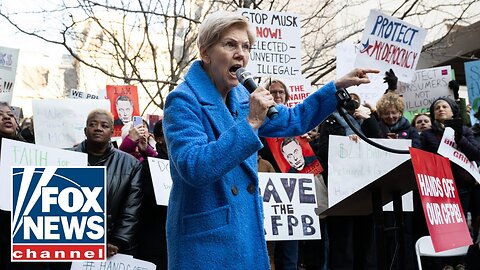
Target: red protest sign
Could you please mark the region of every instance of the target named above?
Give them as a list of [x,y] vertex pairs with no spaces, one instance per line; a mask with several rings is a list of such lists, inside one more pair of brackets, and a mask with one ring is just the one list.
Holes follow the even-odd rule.
[[111,111],[114,117],[114,130],[113,137],[121,136],[121,130],[124,124],[131,122],[133,116],[138,116],[140,115],[137,86],[131,85],[107,85],[106,90],[107,96],[110,101],[111,107]]
[[314,152],[306,139],[299,136],[295,137],[283,138],[266,138],[267,142],[276,162],[282,173],[308,173],[316,175],[322,172],[323,169]]
[[410,153],[419,192],[427,224],[434,248],[436,252],[442,251],[472,244],[465,217],[460,202],[454,179],[451,171],[450,162],[448,159],[435,154],[414,148],[410,148]]

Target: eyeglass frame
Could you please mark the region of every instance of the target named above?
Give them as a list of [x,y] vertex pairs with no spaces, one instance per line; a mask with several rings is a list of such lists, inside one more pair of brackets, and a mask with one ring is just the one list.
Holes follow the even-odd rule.
[[243,53],[250,53],[250,52],[252,48],[250,44],[248,43],[238,43],[237,41],[229,39],[225,40],[227,41],[219,41],[219,44],[226,50],[230,52],[236,52],[240,49]]

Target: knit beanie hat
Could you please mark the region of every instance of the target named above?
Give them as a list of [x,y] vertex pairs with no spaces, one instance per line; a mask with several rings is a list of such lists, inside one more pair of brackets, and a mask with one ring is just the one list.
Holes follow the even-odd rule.
[[452,119],[453,118],[458,118],[459,116],[459,108],[455,101],[450,98],[446,97],[440,97],[435,100],[432,103],[430,107],[430,117],[432,121],[432,123],[435,119],[434,109],[437,102],[442,100],[448,103],[452,111],[453,115]]

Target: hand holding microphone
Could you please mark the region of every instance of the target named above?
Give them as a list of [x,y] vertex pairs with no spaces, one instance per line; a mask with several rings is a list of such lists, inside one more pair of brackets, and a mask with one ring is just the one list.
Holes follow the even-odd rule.
[[[257,88],[257,86],[253,79],[253,77],[250,72],[249,72],[243,68],[239,68],[236,72],[236,75],[238,80],[250,93],[254,93]],[[278,116],[278,112],[274,105],[272,105],[268,108],[267,115],[270,119],[274,119]],[[267,90],[263,89],[266,93],[265,94],[270,94]],[[264,95],[264,94],[260,93],[260,94]]]

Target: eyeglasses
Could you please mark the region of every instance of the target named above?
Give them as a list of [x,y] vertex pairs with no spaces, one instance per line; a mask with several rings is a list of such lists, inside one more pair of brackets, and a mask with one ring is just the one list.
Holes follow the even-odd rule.
[[230,41],[220,42],[220,43],[224,49],[230,52],[236,52],[239,47],[245,53],[249,53],[251,49],[251,47],[249,43],[240,44],[237,42],[229,40]]
[[273,95],[285,95],[285,91],[281,90],[270,90],[270,94]]

